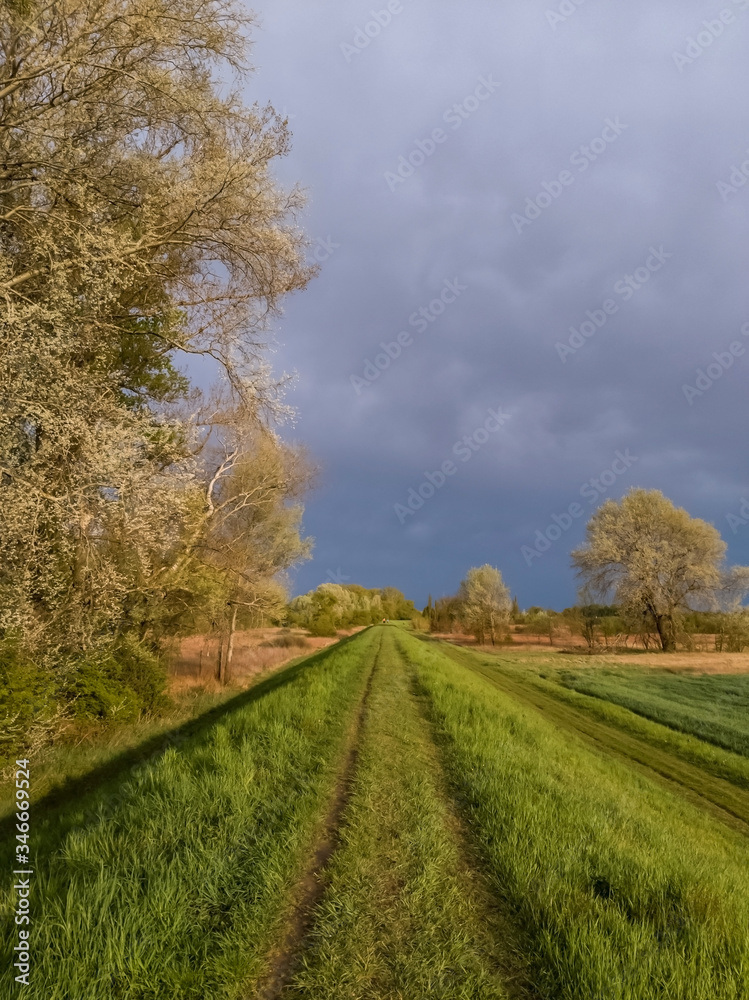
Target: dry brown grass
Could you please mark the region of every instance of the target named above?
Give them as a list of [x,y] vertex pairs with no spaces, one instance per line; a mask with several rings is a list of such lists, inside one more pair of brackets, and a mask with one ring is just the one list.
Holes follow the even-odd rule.
[[[749,652],[739,653],[724,653],[696,651],[692,652],[660,653],[654,652],[638,653],[630,659],[633,665],[707,674],[736,674],[749,673]],[[621,665],[627,654],[616,655],[601,653],[589,658],[597,665],[603,664],[613,666]],[[580,661],[576,660],[575,666],[580,665]]]
[[[269,627],[236,632],[235,636],[230,683],[239,687],[246,687],[260,674],[276,669],[298,657],[326,647],[359,629],[341,630],[337,638],[309,637],[304,629],[284,629]],[[211,690],[220,688],[217,677],[218,667],[219,637],[210,635],[197,635],[182,639],[171,657],[169,691],[175,693],[191,687],[201,687]],[[266,645],[283,636],[293,636],[306,641],[305,645],[282,647]]]
[[[749,673],[749,652],[737,653],[714,652],[714,635],[694,636],[695,651],[682,650],[666,654],[655,650],[644,651],[641,643],[630,640],[631,663],[639,666],[711,674],[736,674]],[[582,637],[573,635],[564,628],[554,632],[553,646],[545,637],[512,632],[510,643],[480,646],[472,636],[458,633],[435,634],[437,638],[447,640],[453,644],[496,653],[504,648],[509,652],[545,653],[578,650],[583,654],[587,648]],[[627,659],[627,652],[608,653],[604,650],[598,650],[591,656],[584,655],[575,658],[575,666],[621,666]]]

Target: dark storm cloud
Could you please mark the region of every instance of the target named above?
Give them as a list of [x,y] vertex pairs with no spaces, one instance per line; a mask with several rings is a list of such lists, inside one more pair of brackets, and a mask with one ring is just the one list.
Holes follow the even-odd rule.
[[[294,151],[275,169],[282,183],[300,182],[310,193],[304,224],[323,269],[308,290],[290,300],[278,330],[276,365],[300,372],[291,400],[300,413],[294,433],[322,463],[324,485],[307,503],[306,526],[317,539],[315,559],[297,573],[299,590],[340,575],[372,586],[393,583],[423,604],[427,595],[453,591],[468,566],[487,561],[499,566],[521,602],[562,606],[575,600],[569,557],[596,502],[637,485],[661,489],[676,502],[717,525],[729,543],[732,562],[749,561],[749,526],[727,521],[749,493],[744,444],[746,384],[749,366],[746,238],[749,160],[747,41],[749,4],[583,2],[445,5],[404,0],[390,5],[291,2],[262,9],[247,97],[284,109],[294,133]],[[405,520],[395,509],[450,460],[457,469]],[[510,417],[463,461],[453,449],[499,409]],[[528,565],[527,551],[539,534],[554,541]],[[707,386],[688,400],[683,386]],[[619,474],[622,464],[616,453],[637,457]],[[575,502],[584,510],[567,526]],[[730,355],[737,340],[747,352]]]

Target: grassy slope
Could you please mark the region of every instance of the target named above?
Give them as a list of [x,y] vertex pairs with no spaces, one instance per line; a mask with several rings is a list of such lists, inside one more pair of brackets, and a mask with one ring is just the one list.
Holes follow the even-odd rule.
[[542,701],[552,698],[586,714],[590,718],[601,722],[680,759],[695,765],[705,772],[749,792],[749,758],[724,750],[693,735],[675,730],[666,725],[648,719],[620,705],[563,686],[562,679],[568,671],[559,668],[558,662],[547,663],[543,658],[488,655],[443,644],[445,653],[462,662],[476,664],[497,674],[497,679],[509,682],[508,686],[520,685],[543,696]]
[[329,1000],[389,998],[463,1000],[499,1000],[507,995],[499,983],[497,946],[487,932],[488,908],[472,873],[461,855],[459,836],[441,792],[439,762],[402,661],[395,648],[394,629],[385,627],[372,689],[362,733],[353,795],[347,810],[339,847],[328,873],[330,883],[317,913],[303,967],[289,987],[289,996]]
[[[366,681],[366,654],[375,637],[365,632],[355,643],[345,642],[276,675],[265,689],[243,696],[244,703],[181,746],[141,765],[114,794],[111,786],[66,805],[62,839],[54,816],[44,825],[38,812],[34,816],[36,875],[33,898],[34,984],[23,993],[32,1000],[91,1000],[241,997],[240,984],[255,976],[282,913],[285,895],[310,844],[336,776],[344,735]],[[0,995],[11,995],[9,949],[16,940],[7,926],[2,941],[3,970],[0,980]],[[5,913],[13,897],[4,887],[1,899]]]
[[617,761],[601,756],[458,665],[437,649],[405,635],[400,639],[433,705],[434,719],[442,735],[449,774],[465,801],[465,809],[498,893],[531,940],[536,983],[542,996],[562,1000],[743,1000],[749,997],[749,941],[745,930],[749,923],[749,850],[745,840]]
[[[470,652],[443,646],[445,654],[477,673],[502,692],[540,712],[546,720],[584,740],[596,750],[615,756],[659,781],[744,834],[749,834],[749,791],[742,786],[748,763],[745,758],[727,754],[692,737],[686,737],[657,724],[644,720],[622,708],[539,681],[519,680],[504,670],[485,666]],[[733,757],[729,762],[737,782],[717,777],[714,757]]]
[[[45,797],[62,801],[68,797],[72,787],[79,795],[84,785],[88,792],[109,773],[116,778],[125,761],[143,760],[161,746],[168,743],[173,732],[223,707],[237,697],[237,689],[210,692],[200,689],[189,689],[174,699],[172,706],[159,717],[105,728],[91,726],[89,732],[73,738],[67,736],[51,747],[47,747],[39,757],[31,762],[34,801],[38,802]],[[6,779],[0,788],[0,823],[13,809],[14,785]]]

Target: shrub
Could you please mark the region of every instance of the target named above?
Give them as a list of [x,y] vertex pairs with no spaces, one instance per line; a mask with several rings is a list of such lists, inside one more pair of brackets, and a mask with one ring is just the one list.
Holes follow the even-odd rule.
[[168,700],[165,696],[166,674],[158,658],[131,636],[120,638],[111,648],[92,653],[83,660],[69,665],[63,690],[64,697],[70,703],[74,717],[131,722],[144,713],[155,713],[166,707]]
[[304,636],[292,635],[283,635],[283,634],[271,640],[261,643],[261,647],[290,648],[307,648],[311,645]]
[[110,658],[96,662],[87,661],[76,666],[64,688],[64,696],[70,703],[73,715],[77,718],[91,718],[101,720],[131,722],[137,719],[140,713],[140,705],[136,694],[117,679],[117,663]]
[[366,609],[360,609],[351,616],[350,623],[353,626],[365,626],[371,624],[375,620],[379,620],[379,608],[374,611]]
[[125,636],[119,642],[114,652],[114,656],[119,666],[119,676],[123,684],[133,691],[139,700],[142,711],[155,714],[167,707],[169,702],[165,694],[167,674],[159,658],[146,648],[132,636]]
[[314,617],[309,624],[308,629],[311,636],[316,637],[337,637],[337,630],[335,622],[331,614],[323,613]]
[[0,641],[0,767],[6,765],[13,754],[30,754],[37,744],[43,745],[60,721],[57,705],[57,683],[53,673],[40,667],[26,658],[10,640]]

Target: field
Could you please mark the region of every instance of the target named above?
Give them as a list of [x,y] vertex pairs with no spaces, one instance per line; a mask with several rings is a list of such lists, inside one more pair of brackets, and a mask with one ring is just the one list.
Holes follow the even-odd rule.
[[[82,775],[76,795],[32,800],[34,879],[32,899],[33,976],[22,994],[36,1000],[275,999],[427,1000],[506,1000],[749,1000],[749,762],[746,677],[690,675],[634,666],[578,666],[571,658],[466,649],[387,625],[373,627],[287,667],[217,706],[171,746],[109,764],[101,781]],[[0,996],[16,996],[11,970],[16,928],[5,921]],[[5,819],[2,872],[12,871],[11,822]],[[2,886],[3,914],[13,912],[11,877]]]
[[749,755],[749,675],[725,677],[682,676],[633,670],[625,671],[600,670],[593,673],[564,672],[563,683],[571,689],[621,705],[640,715],[686,733],[690,733],[716,745],[740,754]]

